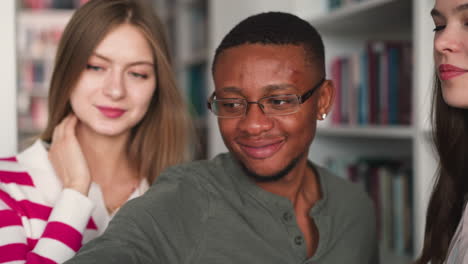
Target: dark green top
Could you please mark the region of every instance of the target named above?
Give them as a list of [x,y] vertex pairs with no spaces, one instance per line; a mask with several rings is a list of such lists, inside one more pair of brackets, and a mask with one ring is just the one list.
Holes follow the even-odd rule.
[[222,154],[210,161],[199,161],[173,167],[162,173],[147,193],[141,197],[128,202],[116,215],[102,236],[86,244],[68,264],[113,263],[127,264],[132,263],[193,264],[236,264],[255,263],[282,264],[286,263],[355,264],[373,264],[378,262],[375,220],[372,203],[366,194],[357,186],[333,175],[321,168],[315,167],[318,174],[323,198],[311,209],[309,214],[314,220],[319,232],[319,243],[315,255],[308,260],[306,256],[306,245],[299,227],[296,222],[293,206],[289,200],[266,191],[254,184],[229,154]]

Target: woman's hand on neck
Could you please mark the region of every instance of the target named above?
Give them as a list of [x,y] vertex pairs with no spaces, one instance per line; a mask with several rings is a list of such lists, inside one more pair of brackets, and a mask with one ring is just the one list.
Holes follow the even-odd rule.
[[64,118],[61,122],[54,130],[52,139],[52,143],[49,149],[48,156],[57,175],[62,182],[64,188],[68,188],[76,190],[84,195],[88,194],[91,181],[91,175],[88,164],[76,135],[76,128],[79,121],[73,113]]

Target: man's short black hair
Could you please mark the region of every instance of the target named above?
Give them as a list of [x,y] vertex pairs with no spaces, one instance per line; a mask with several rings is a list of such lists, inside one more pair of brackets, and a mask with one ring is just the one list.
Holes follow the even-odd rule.
[[324,51],[324,46],[320,35],[314,27],[306,21],[294,15],[282,12],[267,12],[251,16],[245,19],[238,24],[225,36],[216,50],[212,66],[213,73],[218,56],[226,49],[246,44],[281,45],[302,45],[306,53],[305,59],[324,70],[324,62],[325,58]]

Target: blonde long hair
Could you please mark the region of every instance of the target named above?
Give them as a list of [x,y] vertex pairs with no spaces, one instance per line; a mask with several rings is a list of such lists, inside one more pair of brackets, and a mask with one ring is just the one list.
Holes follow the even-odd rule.
[[193,133],[193,126],[190,121],[187,109],[180,92],[177,88],[172,70],[168,46],[162,24],[151,6],[139,0],[91,0],[76,11],[65,29],[59,44],[50,86],[48,108],[49,112],[48,123],[45,130],[40,137],[44,141],[51,142],[54,128],[71,112],[70,97],[73,88],[76,84],[92,53],[101,40],[114,28],[125,23],[135,26],[144,34],[152,48],[155,63],[156,87],[154,94],[147,112],[141,121],[132,130],[127,149],[131,164],[139,171],[140,176],[145,177],[152,183],[156,177],[166,168],[190,158],[189,147]]

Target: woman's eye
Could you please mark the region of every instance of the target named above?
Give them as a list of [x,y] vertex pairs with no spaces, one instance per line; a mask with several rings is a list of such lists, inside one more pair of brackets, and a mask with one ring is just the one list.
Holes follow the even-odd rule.
[[147,79],[148,77],[148,75],[147,74],[143,74],[135,72],[130,72],[130,74],[134,77],[143,79]]
[[88,70],[98,71],[103,69],[102,67],[90,64],[87,64],[86,67],[87,71]]
[[432,30],[435,32],[437,32],[443,30],[445,27],[445,25],[436,25],[434,29]]

